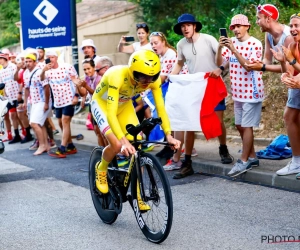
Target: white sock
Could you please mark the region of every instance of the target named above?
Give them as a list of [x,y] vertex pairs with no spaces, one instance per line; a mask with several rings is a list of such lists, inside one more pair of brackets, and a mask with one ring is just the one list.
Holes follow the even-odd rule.
[[292,158],[292,162],[296,164],[296,165],[300,165],[300,156],[293,156]]
[[257,158],[248,157],[248,160],[255,160]]
[[242,161],[245,166],[248,162],[249,161],[243,162],[245,161]]

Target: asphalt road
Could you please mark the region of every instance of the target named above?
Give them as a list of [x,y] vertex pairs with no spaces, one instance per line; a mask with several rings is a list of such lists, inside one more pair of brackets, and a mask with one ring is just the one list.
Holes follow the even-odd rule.
[[89,152],[80,150],[76,155],[63,159],[54,159],[44,155],[37,157],[32,156],[32,152],[27,150],[28,145],[7,146],[6,151],[0,158],[0,249],[98,249],[237,249],[300,249],[300,242],[278,242],[284,240],[295,241],[300,240],[299,206],[300,202],[300,194],[198,174],[178,181],[171,179],[172,173],[168,173],[171,184],[174,204],[174,216],[172,230],[167,240],[160,245],[156,245],[147,241],[139,229],[132,210],[129,204],[125,203],[121,214],[113,225],[106,225],[101,222],[93,206],[88,187],[88,180],[87,165],[89,158]]

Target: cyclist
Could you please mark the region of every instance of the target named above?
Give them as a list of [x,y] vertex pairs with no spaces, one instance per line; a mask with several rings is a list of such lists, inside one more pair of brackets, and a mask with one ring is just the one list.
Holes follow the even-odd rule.
[[[172,145],[174,149],[179,149],[180,142],[172,137],[170,123],[164,105],[161,88],[160,71],[160,59],[153,51],[147,50],[140,50],[133,53],[129,59],[128,65],[111,67],[104,75],[100,82],[97,86],[92,98],[91,109],[93,115],[101,132],[107,137],[108,145],[104,148],[101,162],[96,163],[96,186],[99,191],[104,194],[108,192],[107,173],[108,166],[115,156],[120,152],[127,156],[135,153],[135,149],[129,141],[133,138],[126,131],[126,124],[138,125],[139,123],[131,99],[135,95],[148,89],[152,90],[155,101],[158,114],[162,119],[162,127],[165,133],[168,143]],[[149,210],[150,206],[140,200],[138,200],[140,210]]]

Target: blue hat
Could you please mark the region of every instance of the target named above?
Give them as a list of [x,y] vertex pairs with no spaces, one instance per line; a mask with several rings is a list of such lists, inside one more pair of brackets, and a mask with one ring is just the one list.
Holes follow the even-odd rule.
[[196,21],[194,16],[190,14],[186,13],[184,14],[183,14],[178,18],[178,22],[174,27],[173,29],[175,33],[179,35],[183,35],[182,31],[181,30],[181,24],[186,23],[192,23],[196,24],[196,32],[199,32],[201,30],[202,26],[202,24],[200,22]]

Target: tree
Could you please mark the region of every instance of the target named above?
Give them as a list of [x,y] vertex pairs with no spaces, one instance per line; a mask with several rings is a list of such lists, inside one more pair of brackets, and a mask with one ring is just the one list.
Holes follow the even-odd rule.
[[1,0],[0,3],[0,48],[8,45],[11,44],[19,42],[19,30],[16,26],[15,23],[19,21],[20,20],[19,1],[17,0],[11,0],[7,1],[5,0]]

